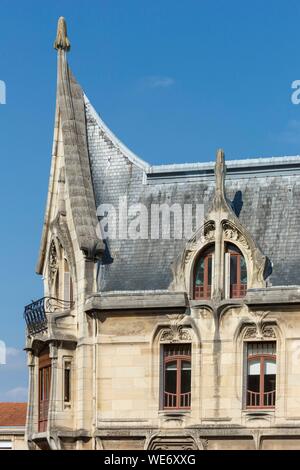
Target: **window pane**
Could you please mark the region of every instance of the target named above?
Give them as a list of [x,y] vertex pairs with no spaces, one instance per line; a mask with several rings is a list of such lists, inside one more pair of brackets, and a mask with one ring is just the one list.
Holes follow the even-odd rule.
[[270,392],[275,391],[276,387],[276,375],[265,375],[265,377],[264,384],[265,388],[264,392]]
[[182,363],[181,370],[181,393],[187,393],[191,391],[191,363],[187,361],[183,361]]
[[240,280],[242,284],[247,284],[247,274],[246,263],[244,258],[241,254],[240,260],[241,278],[241,280]]
[[182,370],[189,370],[191,369],[191,365],[190,361],[182,361]]
[[196,271],[195,282],[196,286],[202,286],[204,283],[204,257],[200,258],[198,262]]
[[69,362],[65,362],[64,368],[65,366],[64,375],[64,400],[65,402],[69,402],[71,398],[71,363]]
[[248,366],[248,375],[260,375],[260,359],[256,359],[258,360],[253,360],[249,361]]
[[166,364],[165,379],[165,391],[169,393],[176,393],[177,387],[177,362],[172,363]]
[[230,255],[230,284],[237,284],[237,256],[235,255]]
[[173,363],[168,363],[166,366],[166,370],[177,370],[177,363],[175,362],[171,362]]
[[209,256],[207,261],[208,265],[208,285],[211,285],[212,283],[212,258],[213,257]]
[[276,361],[272,359],[265,359],[265,374],[268,375],[276,375]]
[[260,376],[258,375],[249,375],[248,378],[248,384],[247,386],[248,390],[252,391],[253,392],[259,392],[260,390]]

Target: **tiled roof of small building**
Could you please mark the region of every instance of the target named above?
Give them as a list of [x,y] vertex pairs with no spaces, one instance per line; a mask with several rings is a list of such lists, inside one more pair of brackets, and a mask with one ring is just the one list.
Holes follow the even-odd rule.
[[27,403],[0,402],[0,427],[24,426],[25,426],[26,420]]

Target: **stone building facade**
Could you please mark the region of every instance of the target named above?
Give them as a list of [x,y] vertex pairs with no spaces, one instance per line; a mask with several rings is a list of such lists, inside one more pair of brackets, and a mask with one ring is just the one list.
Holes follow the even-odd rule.
[[[67,53],[70,47],[65,22],[61,17],[55,42],[58,58],[57,101],[50,181],[37,272],[43,276],[45,297],[25,307],[28,362],[30,382],[26,437],[30,449],[249,449],[300,449],[300,290],[299,273],[300,251],[300,157],[264,158],[225,162],[224,152],[219,149],[215,163],[151,166],[137,157],[118,140],[99,117],[72,74],[67,61]],[[153,205],[171,208],[173,224],[169,236],[154,224],[157,236],[139,237],[119,236],[105,238],[97,209],[102,203],[118,209],[121,200],[131,207],[143,207],[151,211]],[[188,205],[204,207],[204,219],[189,239],[175,233],[175,211]],[[165,220],[165,212],[158,223]]]

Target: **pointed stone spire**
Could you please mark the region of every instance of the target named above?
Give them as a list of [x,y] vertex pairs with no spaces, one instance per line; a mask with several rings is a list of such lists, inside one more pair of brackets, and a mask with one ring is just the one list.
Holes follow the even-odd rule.
[[225,192],[225,179],[226,173],[225,158],[225,154],[223,150],[219,149],[216,154],[215,175],[215,191],[211,211],[209,215],[214,221],[215,227],[215,254],[214,261],[215,271],[212,298],[215,302],[219,302],[223,298],[224,292],[224,249],[223,235],[222,220],[224,215],[231,211],[228,204]]
[[223,149],[218,149],[216,156],[215,173],[216,184],[215,189],[217,195],[225,198],[225,179],[226,173],[225,158],[225,154]]
[[66,22],[64,17],[60,17],[58,20],[57,31],[57,35],[54,44],[54,48],[57,50],[62,50],[69,51],[71,46],[70,42],[67,36],[67,29]]
[[225,188],[226,167],[225,162],[225,154],[223,149],[218,149],[216,156],[215,173],[215,191],[214,196],[211,207],[211,211],[218,211],[222,209],[225,210],[229,209],[230,204],[226,197]]

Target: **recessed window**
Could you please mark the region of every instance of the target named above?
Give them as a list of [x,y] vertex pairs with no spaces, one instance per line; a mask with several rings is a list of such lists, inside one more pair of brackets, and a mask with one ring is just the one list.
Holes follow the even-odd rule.
[[275,408],[276,390],[276,342],[262,342],[256,343],[249,342],[247,345],[247,378],[246,401],[247,408]]
[[243,255],[239,249],[235,245],[227,243],[225,251],[225,289],[227,298],[241,298],[245,296],[247,291],[247,269],[245,259]]
[[178,345],[163,345],[164,369],[164,379],[163,402],[164,409],[189,409],[191,405],[191,344],[180,344]]
[[213,267],[214,247],[212,246],[201,253],[196,262],[194,272],[194,299],[211,299],[212,287]]
[[69,403],[71,400],[71,362],[69,361],[65,361],[64,364],[64,401],[65,403]]

